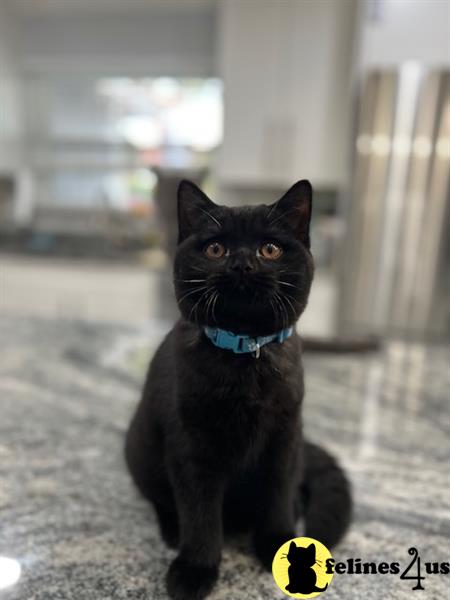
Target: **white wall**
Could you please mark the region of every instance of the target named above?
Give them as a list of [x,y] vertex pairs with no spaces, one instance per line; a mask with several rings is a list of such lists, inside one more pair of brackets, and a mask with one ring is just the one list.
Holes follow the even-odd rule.
[[440,67],[450,67],[450,0],[363,0],[364,13],[362,17],[361,46],[360,64],[362,69],[395,67],[407,61],[418,61],[425,66]]
[[19,66],[17,59],[17,24],[0,0],[0,174],[11,174],[17,168],[20,163],[22,124],[21,95],[21,82]]
[[123,74],[190,76],[211,76],[214,66],[215,20],[214,4],[203,9],[195,11],[165,11],[157,9],[139,14],[126,13],[122,14],[109,13],[101,14],[70,14],[62,13],[26,16],[21,17],[22,41],[22,58],[25,69],[30,72],[80,71],[119,75]]
[[285,0],[278,2],[228,0],[220,4],[220,18],[219,71],[225,83],[225,133],[219,170],[220,180],[228,185],[251,186],[285,186],[302,177],[310,178],[317,187],[334,188],[345,185],[348,173],[348,127],[351,108],[351,92],[354,20],[356,3],[351,0]]

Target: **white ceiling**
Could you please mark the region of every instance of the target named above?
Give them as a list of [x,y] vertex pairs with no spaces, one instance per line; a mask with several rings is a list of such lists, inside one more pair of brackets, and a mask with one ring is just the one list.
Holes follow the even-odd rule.
[[52,15],[57,16],[71,14],[133,14],[158,10],[187,12],[203,10],[216,6],[217,0],[0,0],[4,4],[8,7],[9,11],[17,15],[35,17],[40,15],[48,17]]

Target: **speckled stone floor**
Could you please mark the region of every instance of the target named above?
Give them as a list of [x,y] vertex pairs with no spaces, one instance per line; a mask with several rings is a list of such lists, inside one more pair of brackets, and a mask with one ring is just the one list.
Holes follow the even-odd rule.
[[[139,396],[145,362],[165,330],[162,326],[135,328],[39,319],[0,318],[0,555],[18,560],[23,571],[17,584],[0,592],[0,600],[41,600],[166,599],[163,576],[174,554],[160,542],[152,510],[134,489],[123,466],[122,449],[125,426]],[[356,506],[353,526],[344,542],[333,553],[337,560],[359,557],[366,561],[409,563],[408,547],[417,546],[423,562],[448,561],[450,557],[449,403],[450,395],[450,349],[392,342],[379,354],[362,356],[306,356],[306,430],[311,440],[320,441],[339,456],[353,482]],[[422,583],[426,591],[410,591],[415,583],[392,575],[336,575],[324,598],[333,599],[396,600],[448,598],[449,575],[429,575]],[[226,541],[219,583],[210,600],[269,600],[285,598],[249,552],[246,538]]]

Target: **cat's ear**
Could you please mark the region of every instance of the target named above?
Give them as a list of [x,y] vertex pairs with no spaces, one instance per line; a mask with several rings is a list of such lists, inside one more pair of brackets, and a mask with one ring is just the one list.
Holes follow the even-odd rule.
[[207,221],[220,229],[221,225],[218,219],[213,215],[214,211],[217,207],[208,197],[208,196],[193,183],[187,180],[182,180],[179,185],[178,190],[178,216],[179,236],[178,241],[179,243],[191,234],[201,230]]
[[270,222],[274,224],[279,222],[283,222],[291,228],[299,240],[309,249],[310,247],[310,238],[309,234],[312,206],[312,186],[308,180],[301,180],[293,185],[276,203],[271,206],[268,215]]
[[311,557],[315,557],[316,552],[316,548],[313,542],[305,549],[313,556]]
[[292,551],[296,550],[297,548],[296,543],[292,541],[289,548],[289,552]]

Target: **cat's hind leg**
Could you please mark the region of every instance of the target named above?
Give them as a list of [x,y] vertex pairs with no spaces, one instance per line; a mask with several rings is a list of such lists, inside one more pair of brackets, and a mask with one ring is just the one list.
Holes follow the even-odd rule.
[[131,424],[126,436],[125,455],[127,466],[136,485],[144,497],[151,502],[155,510],[161,536],[168,546],[174,548],[178,545],[179,533],[178,515],[172,490],[164,464],[164,460],[161,441],[148,435],[143,436],[136,418]]

